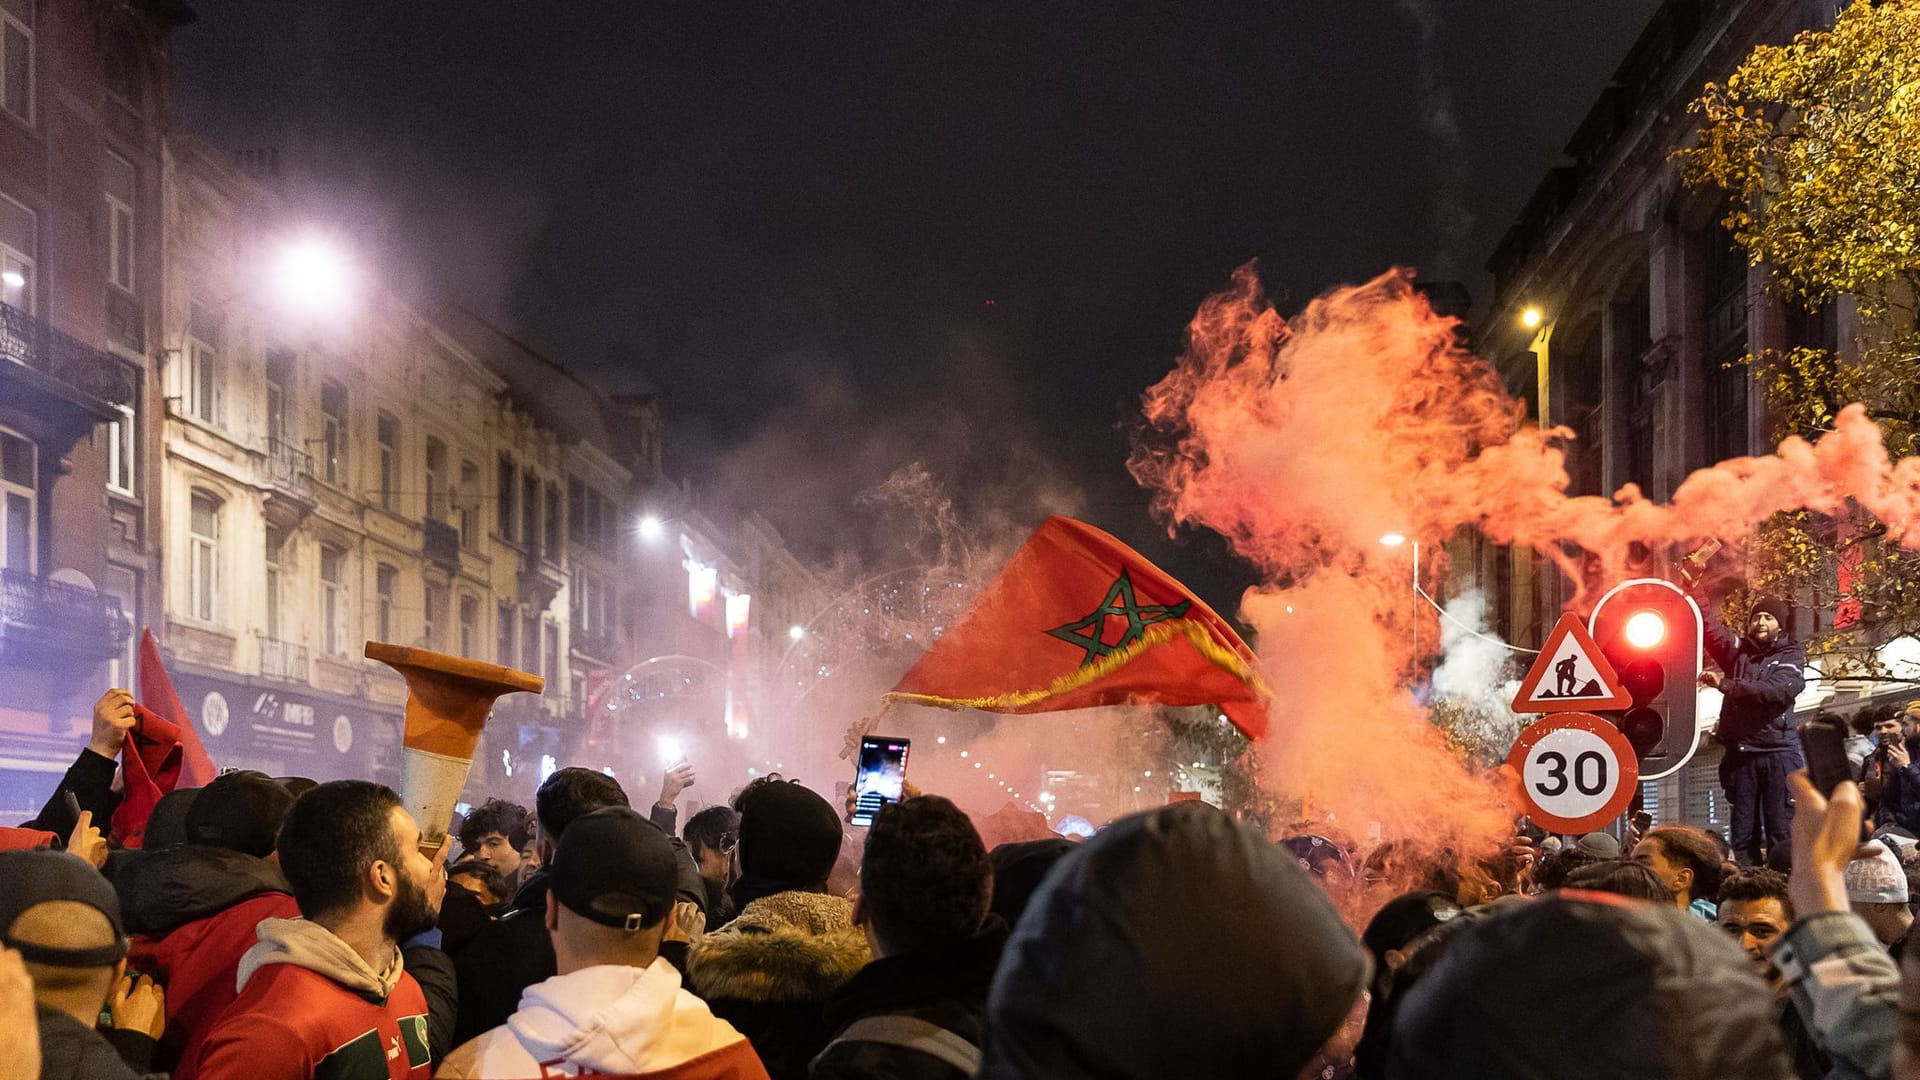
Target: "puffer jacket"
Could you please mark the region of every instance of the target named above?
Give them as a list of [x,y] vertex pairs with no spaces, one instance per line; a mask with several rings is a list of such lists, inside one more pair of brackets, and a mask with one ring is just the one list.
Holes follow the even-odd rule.
[[132,943],[128,966],[159,979],[166,991],[166,1028],[154,1062],[159,1071],[171,1070],[203,1038],[215,1018],[237,997],[237,971],[242,956],[257,943],[257,927],[266,919],[298,918],[299,909],[276,865],[240,852],[200,845],[181,845],[173,848],[127,852],[114,878]]
[[1721,688],[1724,696],[1718,729],[1719,741],[1730,750],[1761,753],[1786,752],[1799,753],[1798,733],[1793,718],[1795,700],[1805,688],[1804,671],[1807,663],[1802,645],[1785,636],[1764,648],[1708,619],[1706,626],[1705,650],[1727,676]]
[[864,934],[851,923],[852,903],[842,897],[790,890],[752,900],[728,926],[706,935],[689,953],[688,976],[692,990],[750,1040],[774,1080],[803,1080],[810,1061],[823,1049],[834,1033],[825,1016],[826,1002],[871,959]]

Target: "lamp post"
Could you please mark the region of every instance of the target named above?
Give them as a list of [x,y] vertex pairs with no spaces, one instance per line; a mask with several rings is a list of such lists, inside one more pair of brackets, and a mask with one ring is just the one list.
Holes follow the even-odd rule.
[[1520,321],[1524,327],[1535,332],[1528,349],[1534,354],[1536,361],[1537,393],[1539,425],[1543,430],[1551,426],[1550,389],[1550,342],[1556,324],[1554,319],[1545,314],[1541,308],[1529,305],[1521,312]]

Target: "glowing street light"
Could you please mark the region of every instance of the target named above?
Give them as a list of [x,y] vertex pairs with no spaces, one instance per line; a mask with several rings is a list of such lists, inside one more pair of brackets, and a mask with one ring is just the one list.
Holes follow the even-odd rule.
[[1380,543],[1385,546],[1392,547],[1397,547],[1403,545],[1407,542],[1407,538],[1404,534],[1397,532],[1390,532],[1383,535],[1380,539]]
[[791,640],[797,642],[803,639],[807,636],[807,632],[804,627],[796,624],[789,628],[788,635]]
[[657,540],[664,532],[664,523],[657,515],[647,514],[640,519],[638,527],[641,538],[648,541]]
[[1529,305],[1521,312],[1520,319],[1523,326],[1529,329],[1537,329],[1544,320],[1544,314],[1540,308],[1536,306]]
[[288,243],[277,255],[272,271],[272,284],[282,303],[297,310],[316,312],[340,308],[348,302],[353,291],[355,274],[347,256],[341,247],[318,234],[309,233]]
[[18,289],[24,288],[26,281],[25,276],[16,270],[9,270],[0,274],[0,282],[9,288]]

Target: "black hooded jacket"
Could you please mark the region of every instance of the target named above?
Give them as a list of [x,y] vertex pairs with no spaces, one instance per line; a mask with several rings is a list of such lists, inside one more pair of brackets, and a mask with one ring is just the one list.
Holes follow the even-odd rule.
[[127,931],[134,935],[162,936],[181,926],[218,913],[247,898],[266,892],[292,892],[275,864],[243,853],[204,845],[181,845],[164,849],[129,852],[119,862],[113,881],[121,902]]
[[36,1015],[41,1053],[41,1080],[132,1080],[151,1075],[148,1070],[155,1048],[154,1040],[140,1032],[102,1032],[83,1024],[64,1013],[42,1006],[36,1006]]
[[[876,1016],[910,1016],[951,1032],[977,1047],[983,1039],[988,993],[1009,932],[1004,922],[991,914],[986,925],[973,935],[930,950],[872,960],[836,992],[824,1014],[838,1039],[854,1021]],[[965,1080],[966,1073],[928,1054],[891,1043],[849,1041],[832,1043],[811,1065],[809,1080]]]
[[1369,960],[1328,899],[1292,856],[1203,802],[1185,802],[1118,821],[1062,859],[1047,876],[1013,931],[991,992],[981,1080],[1104,1078],[1108,1080],[1295,1076],[1344,1020],[1368,982]]
[[1709,620],[1706,625],[1705,650],[1727,676],[1721,688],[1725,696],[1718,727],[1720,742],[1731,750],[1770,753],[1788,751],[1798,754],[1799,744],[1793,717],[1795,700],[1804,689],[1805,652],[1802,646],[1784,635],[1771,644],[1763,647]]

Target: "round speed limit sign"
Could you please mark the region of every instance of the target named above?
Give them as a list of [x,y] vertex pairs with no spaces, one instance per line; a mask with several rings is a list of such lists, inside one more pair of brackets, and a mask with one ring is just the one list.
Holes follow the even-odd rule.
[[1530,816],[1541,828],[1560,833],[1582,833],[1599,829],[1620,816],[1631,803],[1638,782],[1637,763],[1630,743],[1615,726],[1592,713],[1567,713],[1537,721],[1521,734],[1510,751],[1507,764],[1519,773]]

